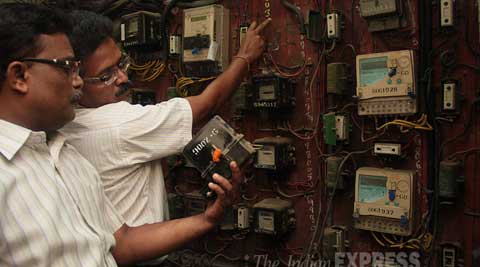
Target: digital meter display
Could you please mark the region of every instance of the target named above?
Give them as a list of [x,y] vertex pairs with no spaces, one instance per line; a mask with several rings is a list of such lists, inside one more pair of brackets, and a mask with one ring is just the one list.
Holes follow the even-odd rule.
[[360,60],[360,80],[361,86],[367,86],[383,80],[388,74],[388,70],[387,63],[388,57],[386,56],[384,57],[366,58]]
[[138,32],[138,23],[139,18],[138,17],[134,17],[136,18],[133,18],[129,21],[127,31],[127,35],[130,39],[130,37],[135,37],[135,36]]
[[272,84],[268,84],[270,85],[263,85],[259,87],[259,99],[262,100],[275,100],[275,86]]
[[262,149],[257,152],[257,164],[269,166],[275,166],[275,147],[273,146],[264,146]]
[[258,214],[259,218],[258,219],[258,227],[262,230],[270,232],[274,232],[275,230],[275,219],[274,212],[270,211],[260,211]]
[[359,194],[358,198],[360,202],[365,203],[370,203],[378,201],[384,199],[387,194],[387,190],[386,186],[387,182],[387,177],[381,176],[359,175],[360,182],[359,187]]

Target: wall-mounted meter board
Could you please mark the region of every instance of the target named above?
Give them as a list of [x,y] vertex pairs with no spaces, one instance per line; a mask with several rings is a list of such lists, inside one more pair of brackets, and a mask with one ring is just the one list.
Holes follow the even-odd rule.
[[364,167],[358,169],[356,173],[355,193],[354,214],[354,228],[387,233],[404,236],[412,235],[413,225],[413,200],[414,196],[413,183],[414,172],[409,170],[399,170]]
[[223,71],[227,66],[229,62],[229,10],[221,5],[209,5],[209,6],[187,9],[184,10],[184,28],[183,51],[184,62],[188,64],[192,62],[202,62],[202,64],[209,64],[216,63],[219,71]]
[[413,114],[417,112],[417,106],[415,76],[413,50],[403,50],[390,52],[360,55],[356,57],[357,81],[357,96],[359,101],[358,108],[359,115],[382,115]]

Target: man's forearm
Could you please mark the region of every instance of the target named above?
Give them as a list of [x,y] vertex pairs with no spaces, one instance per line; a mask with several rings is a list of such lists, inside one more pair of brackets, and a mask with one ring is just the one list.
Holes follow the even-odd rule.
[[214,224],[208,221],[203,213],[191,217],[151,224],[147,224],[139,227],[130,227],[123,225],[115,234],[117,243],[112,253],[119,265],[148,260],[156,258],[166,254],[198,238],[214,228]]
[[201,95],[189,97],[188,99],[192,108],[193,118],[193,125],[207,117],[208,117],[227,101],[232,94],[237,88],[245,76],[248,70],[248,63],[240,58],[234,58],[229,67],[204,90]]

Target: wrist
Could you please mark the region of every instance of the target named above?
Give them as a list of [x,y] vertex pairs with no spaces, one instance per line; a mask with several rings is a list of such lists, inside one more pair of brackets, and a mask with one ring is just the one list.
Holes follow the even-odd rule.
[[251,61],[249,57],[245,55],[241,54],[238,54],[234,56],[233,59],[236,59],[240,61],[244,62],[245,65],[246,63],[247,68],[247,72],[250,72],[250,67]]
[[206,227],[211,230],[212,229],[214,228],[220,223],[221,219],[215,217],[218,217],[216,216],[212,216],[214,215],[210,214],[206,211],[207,212],[202,213],[202,218],[205,223]]

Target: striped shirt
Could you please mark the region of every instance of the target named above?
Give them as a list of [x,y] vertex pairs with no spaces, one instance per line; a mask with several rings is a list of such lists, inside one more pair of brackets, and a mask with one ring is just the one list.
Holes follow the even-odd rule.
[[90,163],[85,159],[71,146],[65,143],[65,138],[59,133],[51,135],[48,141],[45,132],[35,132],[0,119],[0,204],[0,266],[117,266],[110,251],[115,246],[114,232],[121,227],[123,220],[116,212],[104,194],[98,173]]
[[67,138],[69,143],[76,147],[78,151],[94,165],[100,174],[107,196],[130,226],[135,226],[168,220],[168,205],[160,159],[170,155],[179,153],[192,137],[192,111],[189,103],[186,99],[175,98],[168,101],[148,106],[132,105],[126,102],[121,102],[107,105],[94,109],[76,109],[76,119],[60,130]]

